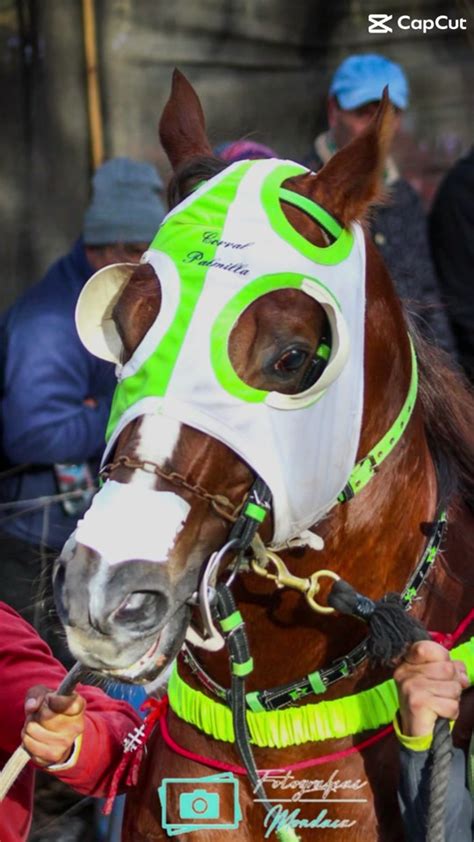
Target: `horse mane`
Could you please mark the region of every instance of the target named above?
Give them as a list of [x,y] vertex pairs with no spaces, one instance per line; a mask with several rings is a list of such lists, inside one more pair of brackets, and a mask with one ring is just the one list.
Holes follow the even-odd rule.
[[200,156],[189,159],[177,168],[170,180],[168,187],[167,194],[168,204],[170,209],[174,208],[177,204],[193,192],[194,189],[202,182],[210,179],[227,168],[229,164],[217,158]]
[[[419,371],[419,399],[422,406],[426,434],[430,451],[435,463],[438,477],[440,505],[444,508],[455,495],[460,495],[474,511],[474,394],[470,385],[460,369],[454,366],[448,354],[424,339],[413,319],[406,313],[408,328],[416,349]],[[193,191],[200,182],[210,179],[228,166],[226,162],[210,157],[194,157],[179,167],[171,179],[168,189],[168,199],[170,208],[175,206]]]
[[430,451],[435,463],[438,477],[440,506],[445,508],[454,495],[459,495],[474,511],[474,393],[471,386],[462,372],[452,361],[448,354],[423,338],[413,320],[407,315],[408,329],[414,343],[418,361],[419,375],[419,397],[422,407],[426,434]]

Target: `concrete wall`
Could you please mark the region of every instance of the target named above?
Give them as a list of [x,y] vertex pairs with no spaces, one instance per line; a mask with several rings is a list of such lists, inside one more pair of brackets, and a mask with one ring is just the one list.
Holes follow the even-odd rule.
[[[202,98],[212,142],[249,135],[276,147],[283,156],[304,157],[316,131],[324,127],[325,94],[332,71],[343,57],[354,51],[379,51],[405,65],[414,95],[397,151],[404,169],[428,201],[443,171],[472,143],[474,124],[473,3],[469,0],[443,4],[437,0],[394,1],[390,6],[380,0],[210,0],[96,0],[101,83],[107,156],[125,155],[153,161],[165,175],[168,167],[158,143],[156,129],[159,115],[168,95],[172,69],[176,65],[188,75]],[[0,80],[2,188],[0,194],[3,269],[0,293],[0,310],[40,275],[51,261],[68,247],[80,229],[83,210],[87,201],[90,164],[81,5],[79,0],[13,0],[0,4]],[[373,11],[429,18],[441,12],[468,19],[468,31],[428,34],[413,31],[369,36],[366,16]]]

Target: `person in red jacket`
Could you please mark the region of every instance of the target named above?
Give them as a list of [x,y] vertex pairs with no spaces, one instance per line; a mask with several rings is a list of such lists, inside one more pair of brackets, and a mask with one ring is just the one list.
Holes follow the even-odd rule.
[[[32,627],[5,603],[0,602],[0,638],[2,642],[0,653],[0,769],[4,765],[21,742],[33,758],[0,804],[0,842],[22,842],[27,839],[31,822],[35,773],[33,762],[81,793],[99,797],[107,795],[115,772],[123,756],[123,739],[143,722],[128,703],[113,700],[99,689],[79,684],[71,697],[59,696],[54,692],[66,675],[66,671]],[[127,784],[127,767],[125,767],[118,786],[123,790]]]

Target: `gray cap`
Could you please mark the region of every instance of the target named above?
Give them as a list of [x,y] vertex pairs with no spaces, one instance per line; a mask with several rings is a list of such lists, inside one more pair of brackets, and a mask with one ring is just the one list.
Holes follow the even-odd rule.
[[163,188],[163,183],[155,168],[149,164],[123,157],[111,159],[97,169],[92,180],[92,199],[84,215],[83,234],[85,245],[104,245],[114,243],[149,243],[153,238],[166,212],[160,194]]

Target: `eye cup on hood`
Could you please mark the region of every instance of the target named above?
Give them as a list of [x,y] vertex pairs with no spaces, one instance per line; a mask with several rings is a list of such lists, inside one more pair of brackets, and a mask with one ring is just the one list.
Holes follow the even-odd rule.
[[[283,274],[263,276],[248,284],[228,302],[215,321],[211,333],[211,362],[216,376],[221,386],[228,392],[241,400],[252,403],[264,402],[268,405],[280,409],[291,409],[302,408],[313,403],[321,397],[329,385],[335,380],[342,370],[348,357],[349,347],[348,331],[338,301],[328,289],[316,279],[294,274]],[[285,394],[279,391],[267,391],[248,384],[236,372],[230,357],[230,342],[233,331],[237,329],[239,320],[252,304],[269,293],[286,289],[297,289],[317,301],[325,312],[329,326],[331,338],[331,346],[327,363],[322,374],[305,389],[297,394]]]
[[96,272],[87,282],[81,292],[76,306],[75,317],[76,328],[82,343],[93,355],[110,362],[120,363],[123,347],[121,339],[112,316],[114,307],[138,266],[136,263],[119,263],[106,266]]

